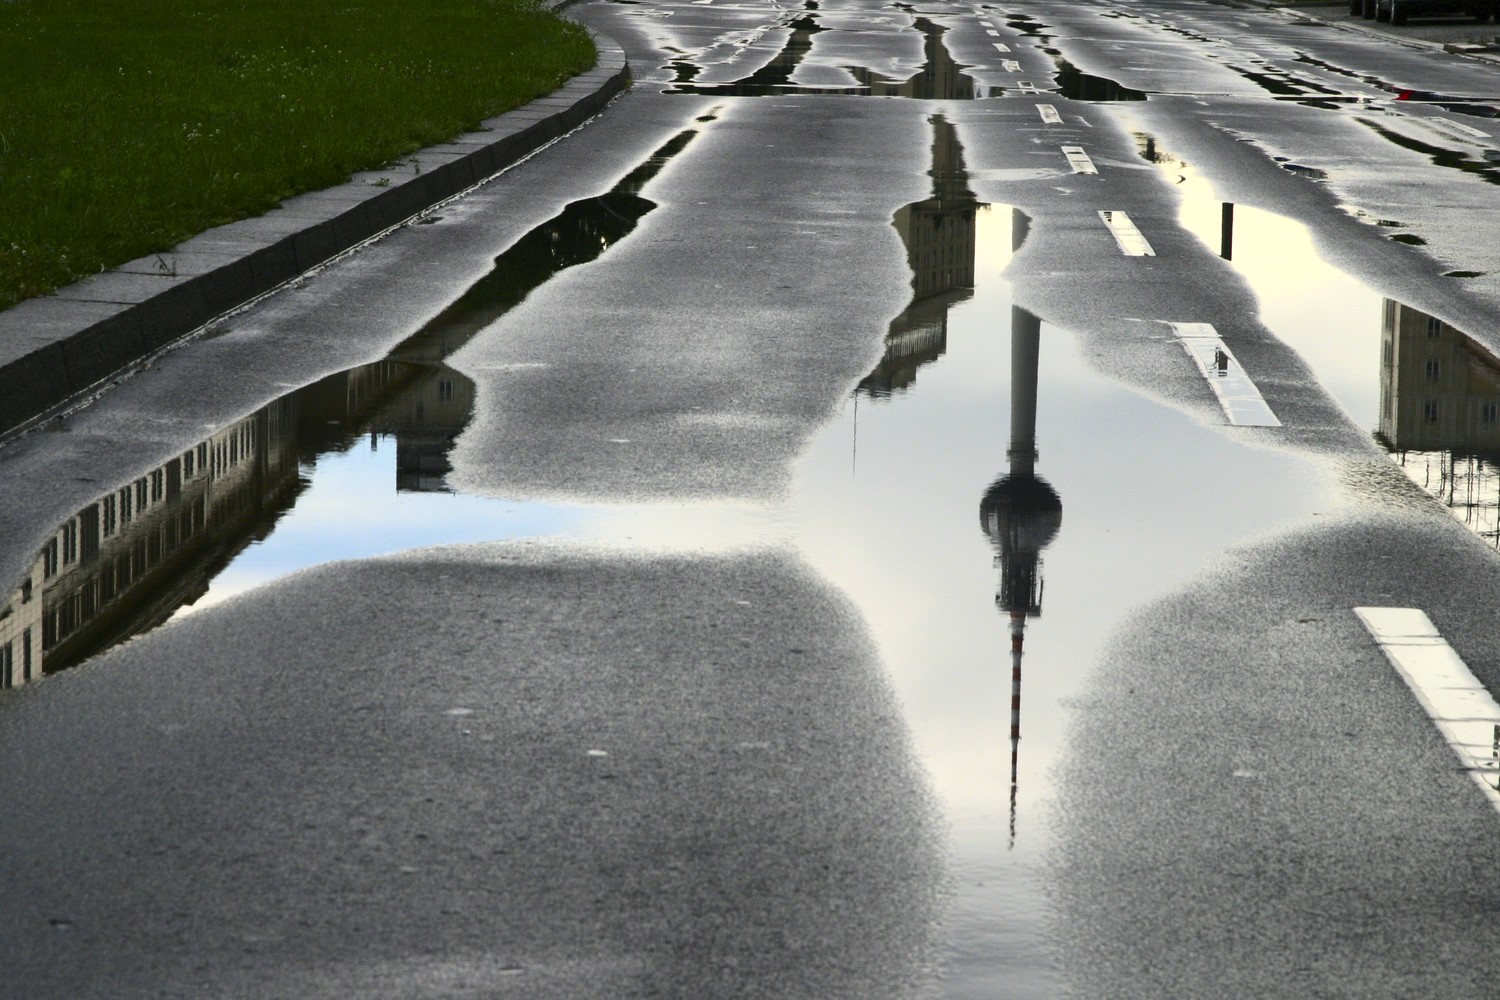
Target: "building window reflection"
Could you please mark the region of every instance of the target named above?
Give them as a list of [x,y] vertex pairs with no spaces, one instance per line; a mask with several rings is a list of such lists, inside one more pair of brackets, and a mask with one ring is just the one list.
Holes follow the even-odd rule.
[[68,566],[78,561],[78,533],[76,521],[71,520],[62,527],[62,566]]
[[1425,422],[1432,423],[1436,423],[1439,418],[1439,405],[1437,401],[1432,399],[1424,399],[1423,404],[1423,418]]

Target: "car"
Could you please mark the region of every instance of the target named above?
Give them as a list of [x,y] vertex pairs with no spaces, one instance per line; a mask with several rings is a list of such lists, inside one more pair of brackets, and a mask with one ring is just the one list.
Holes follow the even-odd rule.
[[1495,18],[1500,20],[1500,0],[1350,0],[1350,14],[1398,25],[1405,24],[1410,16],[1445,15],[1468,15],[1481,22]]

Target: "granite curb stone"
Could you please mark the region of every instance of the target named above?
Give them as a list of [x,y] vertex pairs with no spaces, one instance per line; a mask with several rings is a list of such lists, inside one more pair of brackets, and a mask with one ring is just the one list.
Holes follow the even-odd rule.
[[[630,71],[622,48],[610,38],[593,33],[599,62],[551,93],[527,105],[483,122],[481,128],[388,164],[385,169],[359,172],[343,185],[291,197],[267,214],[211,229],[162,254],[140,258],[0,312],[0,435],[16,430],[213,320],[502,170],[593,116],[630,84]],[[560,10],[567,2],[548,5]]]

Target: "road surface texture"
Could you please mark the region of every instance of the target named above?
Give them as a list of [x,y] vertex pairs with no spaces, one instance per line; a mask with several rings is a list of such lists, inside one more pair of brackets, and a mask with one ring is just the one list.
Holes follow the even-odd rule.
[[0,624],[0,837],[6,997],[1491,997],[1499,970],[1499,641],[1490,614],[1500,591],[1500,303],[1500,65],[1296,12],[1210,3],[916,3],[617,0],[573,7],[573,15],[624,45],[636,84],[598,118],[468,195],[214,326],[90,403],[0,448],[0,569],[16,581]]

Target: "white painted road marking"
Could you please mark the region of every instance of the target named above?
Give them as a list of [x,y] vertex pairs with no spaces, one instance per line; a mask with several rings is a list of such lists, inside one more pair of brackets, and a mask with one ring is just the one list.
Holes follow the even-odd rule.
[[1209,384],[1230,423],[1237,426],[1276,427],[1282,425],[1255,385],[1210,323],[1168,323]]
[[1494,809],[1500,810],[1500,707],[1421,609],[1361,607],[1354,610],[1387,658],[1408,685],[1466,771],[1484,793]]
[[1021,65],[1018,61],[1012,60],[1002,60],[1002,69],[1006,72],[1021,72]]
[[1125,211],[1101,210],[1097,213],[1112,233],[1122,253],[1128,256],[1155,256],[1155,251]]
[[1010,47],[1006,44],[996,42],[998,43],[992,43],[997,50],[1004,53],[1007,53],[1011,51]]
[[997,29],[989,28],[991,29],[986,29],[986,33],[988,36],[997,37],[1001,34]]
[[1053,105],[1038,104],[1036,107],[1043,122],[1047,124],[1061,124],[1063,120]]
[[1439,116],[1429,118],[1417,119],[1428,126],[1457,137],[1469,140],[1476,139],[1490,139],[1489,133],[1454,120]]
[[1097,174],[1098,170],[1086,151],[1081,146],[1063,146],[1059,147],[1075,173],[1086,174]]

